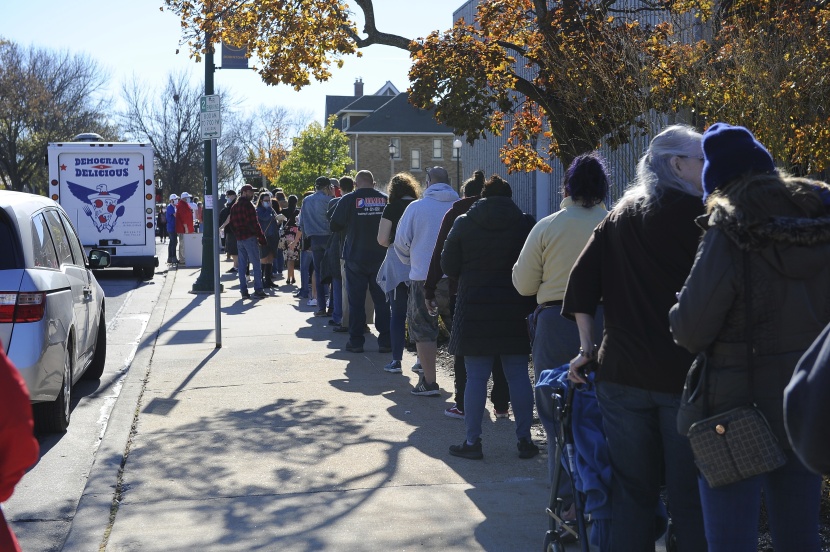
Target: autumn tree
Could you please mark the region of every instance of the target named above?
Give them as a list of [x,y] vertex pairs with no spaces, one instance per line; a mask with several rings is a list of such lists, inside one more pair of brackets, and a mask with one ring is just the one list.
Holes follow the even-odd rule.
[[748,127],[768,148],[779,164],[797,174],[818,173],[830,167],[830,18],[830,2],[789,0],[731,0],[718,3],[717,10],[704,12],[710,36],[695,42],[680,43],[672,38],[676,30],[670,25],[661,26],[664,37],[649,46],[649,55],[660,62],[650,66],[653,93],[667,109],[689,109],[697,115],[701,126],[723,121]]
[[109,119],[110,103],[101,93],[107,75],[95,62],[85,56],[30,47],[26,48],[0,38],[0,182],[6,188],[19,191],[28,190],[37,193],[46,194],[48,178],[44,161],[47,143],[57,141],[68,141],[81,132],[95,132],[111,140],[118,139],[117,130]]
[[282,164],[286,157],[291,146],[292,140],[303,128],[307,126],[312,117],[309,112],[292,112],[283,107],[277,106],[266,107],[261,106],[241,122],[238,143],[242,145],[246,159],[259,169],[267,181],[272,183],[278,180]]
[[349,156],[349,141],[347,135],[334,126],[335,117],[331,117],[325,128],[316,121],[310,124],[294,139],[292,147],[281,167],[278,183],[287,194],[299,195],[305,190],[313,187],[315,179],[320,176],[337,177],[345,174],[347,167],[354,162]]

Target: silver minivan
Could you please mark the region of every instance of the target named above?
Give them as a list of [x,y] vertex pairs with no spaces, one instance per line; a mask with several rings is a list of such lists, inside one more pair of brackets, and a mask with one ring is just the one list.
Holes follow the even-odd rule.
[[98,379],[104,370],[106,352],[106,330],[104,293],[90,269],[108,267],[110,260],[108,252],[93,250],[86,256],[78,235],[62,208],[54,201],[45,197],[20,192],[0,190],[0,342],[26,382],[33,406],[36,428],[42,432],[64,432],[69,424],[72,386],[81,378]]

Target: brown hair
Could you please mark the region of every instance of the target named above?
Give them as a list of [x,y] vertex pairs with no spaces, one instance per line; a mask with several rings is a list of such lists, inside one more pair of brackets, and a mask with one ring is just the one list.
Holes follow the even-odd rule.
[[393,176],[389,182],[387,190],[389,204],[406,196],[410,196],[416,199],[420,198],[420,187],[417,181],[413,175],[407,172],[402,172]]

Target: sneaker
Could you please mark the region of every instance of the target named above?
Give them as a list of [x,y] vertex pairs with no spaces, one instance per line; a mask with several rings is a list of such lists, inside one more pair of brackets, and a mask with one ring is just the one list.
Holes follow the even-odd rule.
[[319,310],[321,311],[316,311],[314,314],[315,317],[323,317],[327,316],[327,314],[325,310]]
[[241,292],[241,297],[244,299],[250,299],[250,295],[247,291],[245,292]]
[[426,396],[439,396],[440,392],[439,386],[436,381],[430,384],[426,382],[422,374],[419,380],[418,385],[413,388],[411,392],[413,395]]
[[451,455],[472,460],[479,460],[483,459],[482,447],[480,438],[478,438],[475,443],[471,445],[466,442],[466,440],[459,445],[453,445],[448,448]]
[[347,333],[349,330],[347,326],[340,325],[333,327],[333,331],[337,333]]
[[494,408],[494,414],[496,419],[509,419],[509,409],[501,410]]
[[393,360],[388,364],[384,366],[384,371],[391,373],[401,373],[402,371],[401,361]]
[[448,408],[444,411],[444,414],[449,417],[459,419],[464,419],[465,416],[463,410],[459,409],[457,404],[454,404],[452,407]]
[[423,369],[420,363],[415,363],[417,364],[413,365],[411,370],[416,373],[423,374]]
[[378,352],[381,353],[390,353],[393,351],[392,350],[391,346],[385,346],[379,345],[378,348]]
[[529,459],[535,457],[539,452],[539,448],[531,441],[522,437],[517,444],[517,446],[519,453],[519,458],[524,459]]
[[269,296],[263,291],[265,290],[256,290],[253,295],[256,297],[260,298],[264,298]]
[[352,342],[347,342],[346,347],[345,345],[344,350],[349,352],[356,353],[360,353],[364,352],[364,349],[362,345],[354,345],[350,343]]
[[237,268],[233,268],[233,267],[226,271],[226,273],[235,274],[238,272]]
[[331,318],[328,322],[328,325],[334,327],[334,326],[338,326],[341,324],[332,319]]
[[306,302],[307,306],[317,306],[317,300],[313,298],[310,299],[308,299],[307,304]]

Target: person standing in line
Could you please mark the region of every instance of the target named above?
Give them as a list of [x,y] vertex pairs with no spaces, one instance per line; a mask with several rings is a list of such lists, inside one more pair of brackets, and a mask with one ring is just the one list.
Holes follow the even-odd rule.
[[305,208],[305,200],[314,193],[310,191],[305,191],[302,200],[297,218],[299,242],[300,266],[301,286],[296,296],[301,299],[306,299],[306,306],[317,306],[314,294],[315,290],[311,280],[313,265],[313,256],[311,250],[310,240],[302,231],[302,222],[303,212]]
[[300,233],[297,224],[297,218],[299,214],[297,207],[298,197],[292,194],[288,199],[284,214],[287,219],[283,225],[280,247],[282,249],[286,263],[287,275],[286,283],[291,285],[296,283],[295,268],[298,264],[300,251]]
[[[333,250],[327,249],[327,258],[332,257],[332,280],[331,284],[332,294],[332,319],[328,321],[334,332],[348,332],[348,323],[345,317],[346,303],[345,285],[343,279],[344,264],[342,258],[342,253],[345,241],[345,232],[341,231],[337,232],[332,231],[332,235],[336,238],[330,244]],[[341,193],[334,196],[329,202],[327,209],[327,217],[329,224],[335,209],[343,194],[354,191],[354,181],[349,177],[343,176],[338,182],[337,188]]]
[[180,237],[178,245],[178,263],[185,264],[184,257],[184,240],[181,235],[193,233],[194,229],[194,225],[193,210],[190,205],[190,194],[184,191],[176,205],[176,232]]
[[226,260],[232,261],[233,266],[225,272],[233,274],[237,272],[238,254],[236,239],[229,224],[228,223],[232,206],[237,201],[237,193],[233,190],[226,191],[226,201],[224,206],[220,212],[218,217],[219,229],[223,231],[225,236],[225,244]]
[[464,356],[467,373],[465,396],[465,440],[459,445],[449,446],[450,455],[471,459],[482,459],[482,421],[485,410],[487,387],[495,356],[500,356],[507,381],[515,419],[518,455],[523,459],[533,458],[540,451],[530,438],[533,413],[533,392],[528,373],[530,346],[525,320],[534,308],[533,299],[521,296],[513,287],[511,279],[512,268],[527,237],[535,222],[532,216],[523,213],[512,200],[512,190],[507,182],[494,174],[484,186],[480,199],[467,212],[456,219],[446,239],[441,257],[443,273],[458,280],[457,301],[448,350],[451,354]]
[[[686,125],[671,125],[655,136],[638,163],[636,178],[612,210],[595,229],[570,273],[562,307],[563,315],[576,318],[580,339],[580,349],[570,363],[568,379],[576,383],[587,383],[581,368],[594,359],[598,364],[595,387],[611,464],[611,551],[654,551],[656,535],[654,518],[660,499],[660,488],[665,480],[671,516],[679,552],[707,550],[697,483],[697,471],[688,439],[678,434],[676,424],[681,392],[694,355],[674,343],[669,328],[667,314],[692,267],[701,233],[694,220],[703,212],[701,200],[702,135]],[[604,306],[604,334],[597,353],[594,316],[601,301]]]
[[426,187],[422,198],[409,204],[399,222],[394,243],[394,247],[402,262],[410,266],[409,277],[411,281],[407,315],[410,335],[415,342],[419,360],[424,370],[411,394],[422,396],[439,396],[440,390],[436,376],[437,341],[439,330],[437,315],[441,315],[447,325],[451,326],[449,283],[444,277],[437,286],[436,300],[428,303],[424,296],[424,285],[442,219],[459,197],[449,184],[449,177],[445,168],[436,166],[426,170]]
[[[539,372],[568,364],[574,351],[579,349],[579,332],[573,321],[561,316],[561,308],[570,271],[597,226],[608,213],[604,203],[609,187],[609,177],[604,161],[597,152],[578,156],[571,164],[565,174],[562,191],[564,197],[558,211],[540,220],[531,231],[513,268],[512,279],[514,286],[522,296],[536,296],[535,331],[531,341],[535,380],[539,381]],[[548,435],[548,456],[549,480],[553,476],[555,456],[555,436]],[[602,306],[598,306],[594,321],[594,335],[602,335]],[[537,390],[537,408],[551,402]]]
[[392,373],[401,373],[403,354],[405,343],[405,331],[409,284],[408,267],[401,262],[393,247],[397,225],[407,206],[419,197],[420,187],[416,179],[409,173],[398,173],[391,178],[387,190],[389,201],[383,211],[378,230],[377,240],[380,245],[387,248],[381,276],[391,312],[390,327],[392,354],[391,362],[384,367],[385,371]]
[[174,193],[169,196],[169,202],[166,208],[166,225],[169,236],[168,253],[167,264],[175,267],[178,263],[177,251],[178,235],[176,229],[176,204],[178,203],[179,199],[177,194]]
[[[441,254],[448,234],[457,218],[468,211],[473,204],[478,201],[485,182],[484,171],[476,171],[473,177],[467,180],[462,188],[463,198],[455,202],[442,220],[430,262],[427,277],[424,283],[424,295],[427,302],[435,301],[438,284],[445,276],[441,266]],[[495,356],[492,371],[493,383],[491,397],[494,407],[495,418],[509,418],[509,389],[505,378],[500,356]],[[455,404],[445,410],[446,416],[458,419],[464,419],[464,398],[466,389],[467,375],[464,355],[454,355],[454,376]],[[450,307],[453,315],[457,296],[457,279],[449,278]]]
[[346,231],[346,237],[343,255],[345,261],[347,292],[350,310],[350,316],[348,325],[350,337],[344,349],[349,352],[360,353],[364,350],[365,337],[364,332],[366,324],[365,305],[367,290],[372,296],[375,307],[375,326],[378,332],[378,353],[391,353],[390,325],[390,312],[386,304],[384,294],[377,282],[377,275],[384,258],[385,250],[377,241],[377,230],[383,210],[387,203],[387,196],[374,188],[374,179],[372,173],[364,170],[358,172],[355,178],[355,190],[341,197],[331,217],[331,231]]
[[159,232],[160,242],[162,244],[166,243],[167,233],[167,223],[166,210],[159,208],[158,211],[156,224]]
[[240,188],[240,196],[231,209],[230,224],[236,237],[239,251],[239,272],[240,290],[242,298],[250,298],[247,283],[246,269],[249,262],[253,265],[255,296],[262,298],[267,297],[263,289],[261,269],[259,259],[259,245],[266,245],[267,241],[258,222],[256,210],[251,201],[254,193],[253,186],[246,184]]
[[315,182],[315,192],[304,199],[300,225],[300,229],[305,237],[309,238],[312,260],[314,267],[314,283],[316,291],[317,309],[313,316],[319,317],[327,316],[327,300],[332,295],[327,291],[328,286],[322,282],[323,272],[322,268],[325,251],[331,233],[327,216],[327,207],[333,195],[330,178],[321,175]]
[[799,360],[830,320],[830,222],[820,194],[830,192],[824,183],[779,174],[770,153],[746,128],[715,122],[703,135],[703,182],[706,216],[699,221],[706,229],[691,270],[668,316],[675,341],[693,353],[707,351],[707,400],[710,416],[753,403],[763,413],[785,454],[786,463],[773,471],[712,489],[701,474],[698,480],[709,552],[754,552],[757,548],[762,495],[775,551],[819,552],[821,545],[818,528],[822,478],[809,470],[790,449],[784,425],[784,390]]
[[260,246],[260,258],[262,273],[263,287],[271,289],[278,287],[272,278],[273,272],[273,258],[279,246],[279,227],[286,218],[282,215],[278,215],[272,207],[272,200],[270,192],[261,192],[258,198],[256,207],[256,211],[259,224],[263,230],[267,244]]

